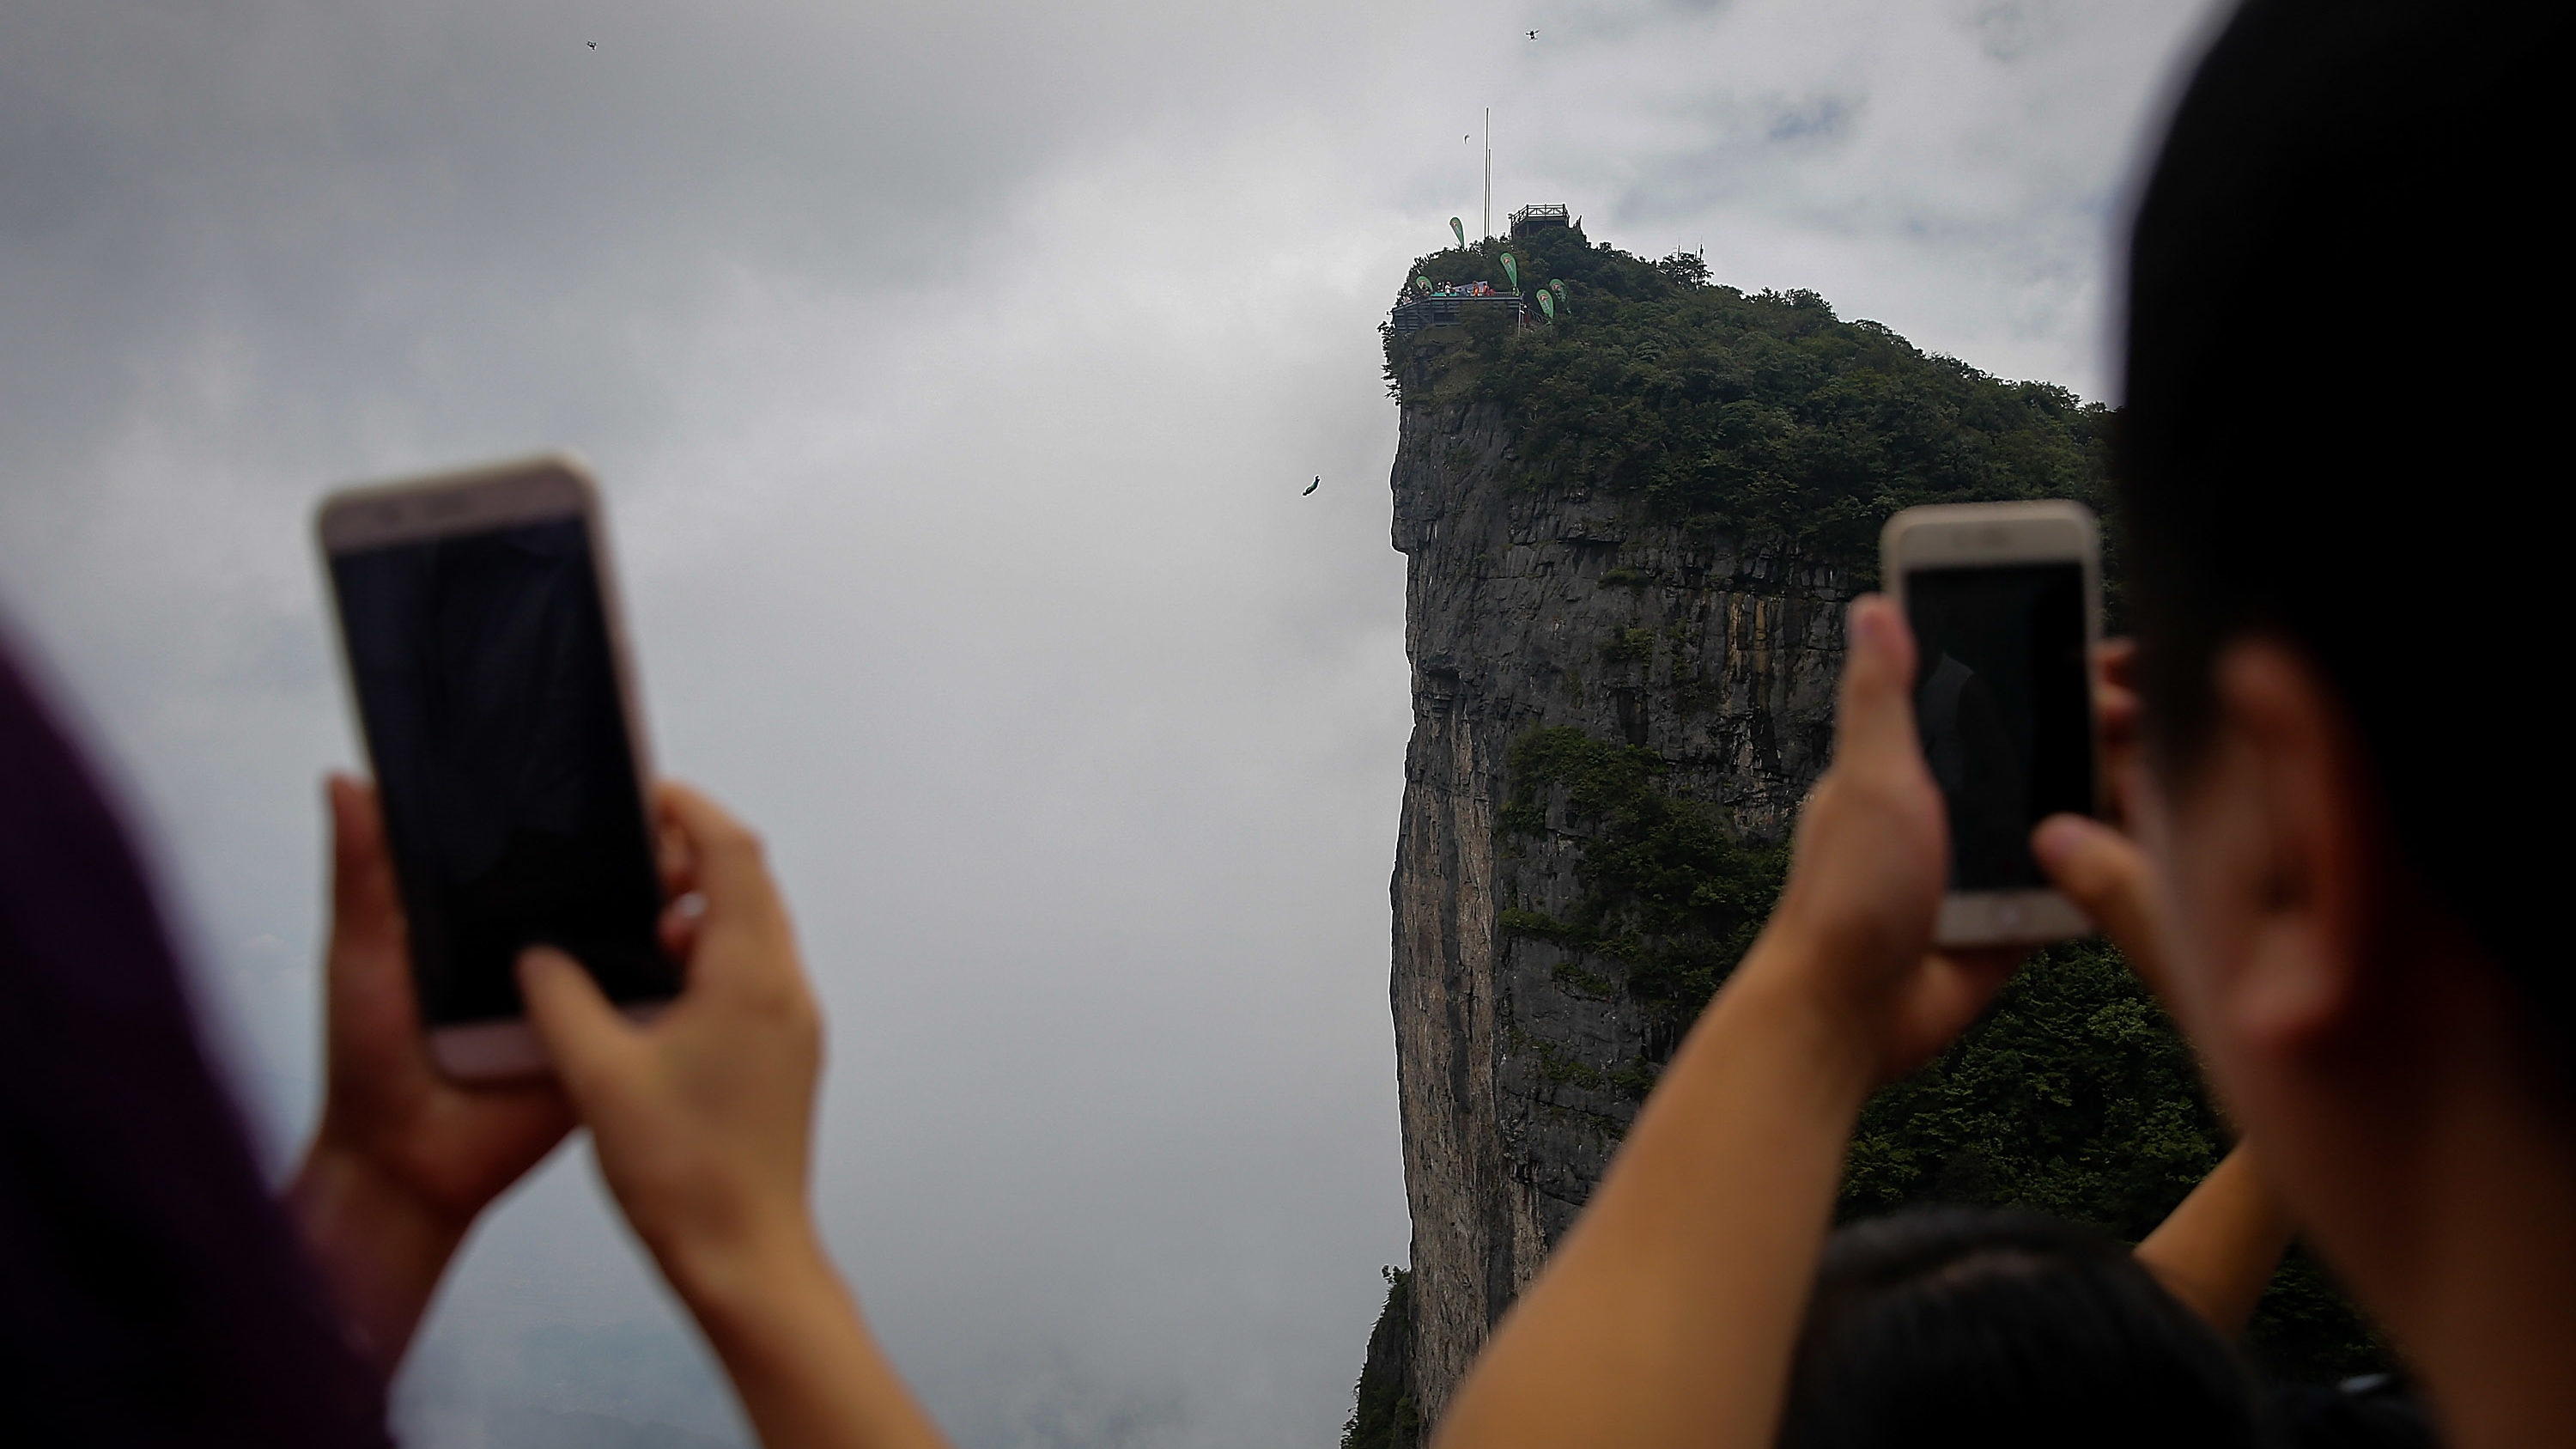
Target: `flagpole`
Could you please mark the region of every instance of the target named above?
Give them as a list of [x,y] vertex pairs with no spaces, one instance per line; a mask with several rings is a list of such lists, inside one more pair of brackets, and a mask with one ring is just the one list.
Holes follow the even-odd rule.
[[1491,225],[1491,181],[1490,106],[1484,112],[1483,178],[1484,186],[1484,206],[1483,231],[1485,239],[1490,241],[1493,235]]

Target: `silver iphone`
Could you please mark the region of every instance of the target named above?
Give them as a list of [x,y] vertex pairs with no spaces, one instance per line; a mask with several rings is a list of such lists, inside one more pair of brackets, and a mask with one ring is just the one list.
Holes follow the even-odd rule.
[[322,502],[316,527],[339,617],[344,661],[378,786],[409,930],[415,987],[432,1057],[447,1074],[469,1080],[542,1073],[546,1058],[524,1019],[514,962],[527,945],[552,944],[583,963],[609,998],[641,1017],[677,993],[681,975],[658,938],[663,899],[645,794],[648,761],[596,487],[577,461],[546,457],[338,492]]
[[2036,943],[2084,934],[2092,927],[2078,907],[2047,885],[2029,846],[2034,825],[2053,813],[2100,814],[2102,795],[2091,687],[2091,662],[2101,634],[2099,534],[2091,511],[2070,500],[1916,507],[1893,516],[1882,533],[1882,578],[1911,624],[1918,652],[1915,704],[1923,751],[1948,809],[1951,875],[1936,927],[1936,943],[1959,946]]

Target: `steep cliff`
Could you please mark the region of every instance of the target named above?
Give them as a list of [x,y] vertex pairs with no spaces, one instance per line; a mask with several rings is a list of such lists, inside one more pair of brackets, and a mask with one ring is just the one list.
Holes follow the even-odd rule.
[[1568,783],[1518,797],[1541,811],[1537,830],[1512,829],[1514,748],[1554,728],[1653,752],[1670,796],[1711,806],[1748,839],[1776,839],[1824,759],[1849,570],[1724,537],[1696,539],[1652,520],[1640,502],[1574,483],[1528,487],[1500,407],[1460,398],[1406,407],[1394,476],[1396,546],[1409,555],[1408,629],[1416,705],[1394,881],[1394,997],[1407,1183],[1414,1225],[1412,1383],[1422,1414],[1434,1418],[1481,1340],[1584,1203],[1637,1106],[1636,1073],[1671,1050],[1670,1026],[1587,954],[1520,925],[1576,917],[1587,895]]
[[[1409,282],[1506,281],[1506,248],[1525,283],[1566,282],[1554,323],[1514,326],[1502,307],[1464,308],[1464,323],[1387,336],[1387,378],[1400,410],[1392,537],[1406,557],[1414,719],[1393,884],[1392,996],[1413,1262],[1391,1279],[1345,1443],[1351,1449],[1415,1444],[1435,1421],[1486,1335],[1578,1213],[1679,1037],[1740,955],[1776,895],[1797,804],[1826,763],[1846,600],[1875,581],[1875,531],[1888,514],[1913,502],[2066,495],[2104,506],[2105,411],[2049,384],[1997,380],[1800,293],[1748,295],[1717,285],[1686,255],[1651,264],[1565,230],[1420,258]],[[2224,1141],[2184,1045],[2109,947],[2079,942],[2051,950],[1939,1061],[1875,1097],[1858,1125],[1839,1210],[1845,1218],[1932,1199],[2030,1206],[2132,1238],[2145,1233],[2216,1160]],[[2293,1258],[2256,1321],[2255,1346],[2275,1372],[2321,1379],[2380,1366],[2384,1352],[2306,1261]],[[2114,613],[2120,528],[2105,517]]]

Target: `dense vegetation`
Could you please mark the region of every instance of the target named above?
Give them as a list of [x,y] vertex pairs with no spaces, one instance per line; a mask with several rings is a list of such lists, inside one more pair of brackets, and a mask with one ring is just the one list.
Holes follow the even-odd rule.
[[1500,916],[1505,932],[1553,942],[1573,958],[1555,969],[1560,986],[1599,1000],[1621,995],[1639,1005],[1647,1026],[1647,1053],[1613,1075],[1640,1100],[1658,1068],[1758,932],[1777,893],[1787,865],[1785,848],[1739,842],[1712,810],[1658,788],[1669,765],[1651,750],[1604,743],[1570,727],[1535,730],[1517,743],[1510,760],[1510,792],[1500,820],[1508,850],[1545,835],[1550,794],[1563,789],[1566,815],[1586,827],[1576,872],[1583,895],[1563,918],[1511,905]]
[[[1925,353],[1877,322],[1843,320],[1812,291],[1748,293],[1707,283],[1704,264],[1684,253],[1653,264],[1566,229],[1547,229],[1507,242],[1441,251],[1417,260],[1414,273],[1436,282],[1505,280],[1499,255],[1511,251],[1530,292],[1554,279],[1566,282],[1566,305],[1555,322],[1512,331],[1497,310],[1470,311],[1471,325],[1442,334],[1386,334],[1389,386],[1421,385],[1434,373],[1507,413],[1529,477],[1576,481],[1645,497],[1661,517],[1684,528],[1770,536],[1842,559],[1873,579],[1877,528],[1892,511],[1918,502],[2071,496],[2107,512],[2105,461],[2110,412],[2050,383],[2001,381],[1950,357]],[[1441,349],[1435,367],[1419,368],[1423,348]]]
[[[2060,944],[2040,954],[1963,1037],[1927,1067],[1877,1093],[1858,1121],[1837,1210],[1843,1220],[1930,1201],[2024,1206],[2133,1240],[2145,1236],[2225,1153],[2226,1131],[2205,1097],[2190,1050],[2113,946],[2086,941]],[[1515,745],[1501,827],[1507,848],[1523,848],[1549,831],[1549,800],[1561,802],[1556,824],[1576,841],[1579,899],[1559,917],[1515,906],[1502,914],[1507,932],[1557,945],[1571,956],[1554,977],[1577,994],[1634,1001],[1648,1027],[1637,1059],[1607,1068],[1550,1062],[1546,1071],[1581,1086],[1622,1090],[1641,1101],[1682,1034],[1748,947],[1775,899],[1788,862],[1782,847],[1738,841],[1712,806],[1669,794],[1659,782],[1670,767],[1655,753],[1556,727],[1534,731]],[[2384,1352],[2304,1256],[2294,1256],[2277,1278],[2250,1335],[2256,1356],[2281,1377],[2320,1380],[2384,1367]]]
[[1424,1428],[1418,1407],[1409,1392],[1409,1344],[1412,1321],[1410,1272],[1390,1267],[1383,1270],[1388,1284],[1387,1299],[1371,1338],[1352,1413],[1344,1427],[1343,1449],[1416,1449],[1422,1442]]

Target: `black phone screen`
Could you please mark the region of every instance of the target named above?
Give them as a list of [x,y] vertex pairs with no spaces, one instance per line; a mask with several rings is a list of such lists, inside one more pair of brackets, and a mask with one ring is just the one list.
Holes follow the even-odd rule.
[[679,973],[659,944],[660,885],[614,666],[588,525],[576,517],[333,555],[330,561],[360,712],[372,755],[408,921],[417,987],[425,1023],[438,1026],[521,1016],[514,961],[527,944],[552,944],[584,963],[612,1001],[655,1000],[676,993]]
[[1945,799],[1951,831],[1951,890],[1965,891],[2036,888],[2047,884],[2029,848],[2036,822],[2061,811],[2090,815],[2095,809],[2094,745],[2090,712],[2083,568],[2075,561],[1909,570],[1903,589],[1919,655],[1915,700],[1923,751]]

